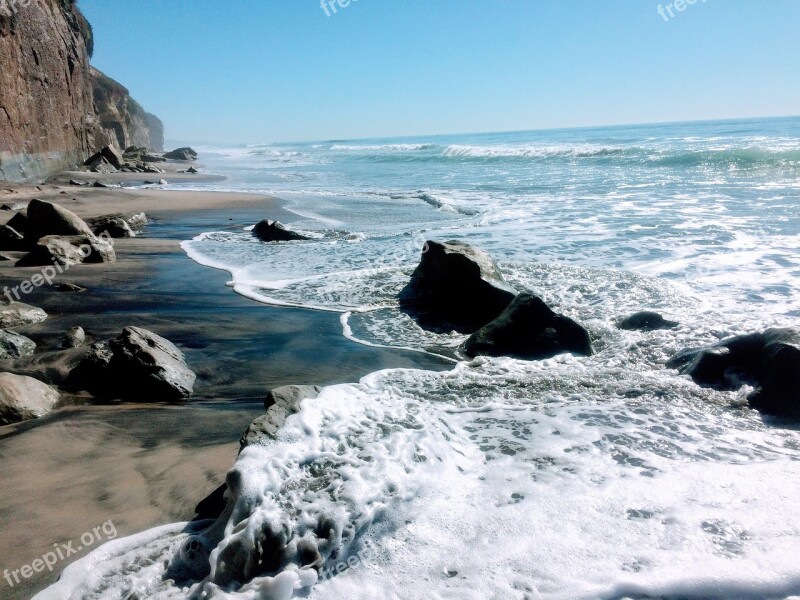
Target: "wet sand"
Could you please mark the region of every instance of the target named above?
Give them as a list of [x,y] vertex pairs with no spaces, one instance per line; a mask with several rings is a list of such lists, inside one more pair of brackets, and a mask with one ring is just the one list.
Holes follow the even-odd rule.
[[[48,286],[36,289],[22,300],[45,309],[50,316],[45,322],[16,329],[39,344],[34,357],[0,363],[0,370],[33,375],[58,385],[75,359],[57,347],[66,329],[80,324],[90,340],[116,336],[125,325],[140,325],[170,339],[185,352],[188,364],[199,375],[192,400],[182,405],[104,405],[82,395],[66,397],[65,407],[41,419],[0,428],[0,471],[4,480],[0,496],[0,569],[15,570],[50,551],[55,543],[65,543],[111,519],[121,537],[160,524],[193,518],[195,504],[222,482],[238,451],[238,437],[252,419],[263,411],[262,401],[269,388],[290,383],[326,384],[353,381],[376,369],[393,367],[450,368],[449,364],[424,354],[367,347],[343,338],[338,314],[265,306],[240,296],[225,286],[229,274],[197,265],[183,253],[178,243],[207,230],[239,229],[263,218],[285,218],[279,200],[263,196],[153,190],[92,189],[57,185],[0,194],[0,203],[24,202],[32,196],[57,202],[84,217],[116,212],[146,212],[152,220],[139,237],[115,241],[118,262],[106,265],[77,265],[54,281],[87,287],[86,292],[59,292]],[[0,579],[0,598],[27,598],[54,580],[68,562],[87,553],[83,551],[58,564],[53,573],[44,571],[13,587]],[[0,287],[16,285],[39,270],[0,262]],[[5,222],[14,212],[0,213],[0,222]]]

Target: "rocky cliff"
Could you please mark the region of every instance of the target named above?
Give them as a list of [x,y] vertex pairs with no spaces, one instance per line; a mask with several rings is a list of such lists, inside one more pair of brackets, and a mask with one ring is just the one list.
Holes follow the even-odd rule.
[[[75,5],[75,0],[19,0],[0,3],[0,180],[19,181],[41,180],[60,170],[79,164],[96,149],[111,141],[123,146],[127,143],[160,147],[163,134],[160,121],[147,113],[127,95],[127,90],[101,74],[95,77],[89,62],[93,48],[92,28]],[[115,84],[114,93],[103,93],[109,81]]]
[[97,118],[100,131],[95,140],[98,146],[113,144],[122,149],[132,145],[158,151],[163,151],[163,126],[158,117],[145,111],[130,95],[125,87],[96,69],[92,68],[94,106],[97,112]]

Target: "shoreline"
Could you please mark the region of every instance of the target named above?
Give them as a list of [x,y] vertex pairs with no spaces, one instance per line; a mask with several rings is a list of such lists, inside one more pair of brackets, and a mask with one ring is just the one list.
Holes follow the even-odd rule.
[[[118,261],[106,264],[73,266],[55,279],[54,283],[72,283],[88,289],[83,292],[60,292],[47,285],[35,289],[21,301],[44,309],[50,315],[44,322],[14,329],[37,342],[37,353],[23,359],[0,361],[0,369],[58,382],[70,368],[58,344],[66,329],[80,324],[87,332],[87,343],[117,335],[124,326],[136,325],[148,328],[178,345],[198,377],[194,396],[180,405],[101,403],[84,396],[68,396],[67,406],[38,419],[0,427],[0,469],[4,474],[4,490],[0,495],[0,511],[7,525],[0,535],[0,567],[14,570],[48,551],[54,544],[74,539],[111,519],[121,537],[159,525],[193,518],[195,505],[222,482],[237,456],[239,437],[254,417],[263,413],[263,399],[269,389],[286,384],[326,385],[357,381],[366,374],[386,368],[450,369],[453,364],[421,353],[364,346],[343,337],[339,313],[269,306],[247,299],[225,286],[229,273],[197,264],[178,245],[204,231],[242,228],[264,218],[282,220],[289,216],[277,198],[244,194],[143,189],[105,189],[50,184],[12,194],[0,192],[0,202],[22,203],[34,197],[60,204],[84,218],[114,212],[146,212],[150,221],[141,236],[113,240]],[[26,598],[50,584],[70,561],[86,555],[84,551],[4,592],[10,600]],[[0,262],[0,287],[17,285],[40,269]],[[3,211],[0,218],[5,223],[15,211]]]

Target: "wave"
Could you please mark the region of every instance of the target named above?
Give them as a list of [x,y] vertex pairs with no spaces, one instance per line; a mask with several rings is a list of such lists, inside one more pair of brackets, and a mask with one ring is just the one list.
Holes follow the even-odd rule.
[[394,144],[372,145],[358,145],[336,144],[331,146],[330,150],[335,151],[370,152],[413,152],[431,149],[437,146],[434,144]]
[[509,145],[487,146],[459,145],[449,145],[444,151],[444,156],[464,158],[533,158],[564,157],[585,158],[618,155],[631,150],[618,147],[594,146],[547,146],[527,145],[513,146]]

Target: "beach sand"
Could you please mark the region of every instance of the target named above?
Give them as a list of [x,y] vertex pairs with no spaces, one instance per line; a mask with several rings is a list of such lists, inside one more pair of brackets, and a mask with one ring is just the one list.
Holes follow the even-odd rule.
[[[84,217],[117,212],[146,212],[151,220],[141,236],[115,242],[118,262],[102,265],[75,265],[53,283],[73,283],[87,288],[85,292],[59,292],[45,284],[21,300],[44,309],[50,316],[45,322],[16,329],[38,343],[37,354],[27,359],[0,362],[0,370],[34,375],[57,385],[74,362],[76,353],[57,350],[65,330],[78,324],[86,330],[88,342],[115,336],[127,325],[144,326],[176,343],[186,354],[188,365],[199,375],[192,400],[182,405],[102,404],[82,395],[65,397],[65,407],[41,419],[0,428],[0,471],[4,480],[0,496],[0,569],[15,570],[52,550],[54,544],[76,539],[111,519],[121,537],[159,524],[192,519],[195,504],[219,485],[236,458],[239,436],[253,418],[263,412],[263,399],[269,388],[290,383],[322,385],[354,381],[376,369],[398,367],[445,369],[452,365],[426,354],[361,346],[342,337],[339,314],[261,305],[227,289],[228,273],[200,266],[185,255],[178,243],[209,230],[240,229],[263,218],[284,219],[288,216],[278,199],[254,195],[131,189],[102,189],[56,184],[36,187],[7,186],[14,191],[0,191],[0,203],[24,203],[33,197],[56,202]],[[72,560],[86,555],[86,549],[58,564],[53,573],[41,572],[13,587],[0,579],[3,599],[25,599],[57,578],[57,574]],[[15,267],[8,261],[0,263],[0,288],[16,286],[40,269]],[[0,222],[6,222],[14,212],[0,213]]]

